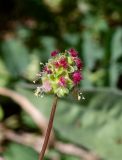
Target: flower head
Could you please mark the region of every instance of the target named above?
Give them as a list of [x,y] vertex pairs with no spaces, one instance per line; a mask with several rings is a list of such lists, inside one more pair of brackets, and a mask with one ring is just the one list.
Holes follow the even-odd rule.
[[72,48],[67,51],[63,52],[63,53],[56,50],[56,51],[51,52],[51,56],[52,56],[44,66],[42,69],[42,70],[39,75],[40,80],[41,78],[41,82],[40,86],[37,87],[36,95],[42,94],[46,93],[53,94],[57,95],[58,97],[62,97],[69,94],[69,92],[73,90],[76,86],[80,84],[80,82],[82,79],[81,71],[82,67],[82,63],[80,59],[78,57],[78,52],[74,49]]

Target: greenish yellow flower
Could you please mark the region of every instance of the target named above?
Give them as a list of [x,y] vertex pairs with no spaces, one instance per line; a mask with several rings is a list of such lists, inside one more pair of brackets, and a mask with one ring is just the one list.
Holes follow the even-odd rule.
[[61,97],[65,97],[63,96],[68,95],[71,90],[78,85],[83,78],[82,77],[81,70],[82,72],[82,66],[83,66],[81,61],[78,57],[78,52],[74,50],[76,49],[70,48],[72,49],[67,50],[64,52],[63,53],[58,51],[57,50],[52,52],[51,55],[52,56],[44,66],[42,69],[42,70],[39,75],[40,80],[41,78],[41,83],[39,87],[37,87],[36,94],[37,95],[41,94],[42,95],[45,93],[58,95],[56,96]]

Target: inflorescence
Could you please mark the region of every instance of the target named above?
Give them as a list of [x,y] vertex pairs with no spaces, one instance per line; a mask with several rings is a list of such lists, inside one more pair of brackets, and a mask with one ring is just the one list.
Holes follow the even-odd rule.
[[[64,96],[69,94],[70,91],[74,91],[72,90],[79,85],[81,80],[83,79],[82,75],[81,71],[82,72],[83,63],[82,62],[78,56],[78,52],[73,48],[72,48],[68,50],[65,50],[65,52],[61,52],[57,50],[51,52],[51,57],[46,64],[42,64],[41,62],[42,68],[41,72],[37,75],[39,77],[37,78],[41,80],[41,85],[37,87],[35,94],[38,96],[39,95],[43,96],[45,93],[54,94],[58,96],[59,97],[64,97]],[[81,98],[81,96],[84,100],[84,97],[80,95],[82,95],[82,92],[79,92],[78,97],[79,101]],[[35,84],[35,81],[34,82]]]

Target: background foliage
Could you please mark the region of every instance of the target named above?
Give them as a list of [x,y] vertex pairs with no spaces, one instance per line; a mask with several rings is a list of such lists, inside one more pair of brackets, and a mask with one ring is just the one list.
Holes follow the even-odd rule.
[[[39,61],[46,62],[52,50],[57,49],[64,50],[73,47],[77,49],[84,64],[84,69],[83,71],[84,79],[81,84],[86,100],[82,102],[73,101],[70,97],[59,101],[54,127],[56,133],[56,137],[62,141],[84,146],[86,148],[95,152],[105,160],[121,160],[122,158],[122,103],[122,39],[122,0],[113,0],[109,1],[105,0],[75,0],[27,0],[23,1],[15,0],[1,0],[0,5],[0,86],[3,87],[9,88],[24,95],[26,97],[48,118],[49,117],[50,107],[52,97],[46,97],[42,99],[37,99],[33,94],[32,82],[36,74],[40,70]],[[17,106],[17,104],[8,98],[0,95],[0,117],[1,123],[6,124],[9,128],[18,132],[27,131],[38,134],[39,132],[37,127],[29,116]],[[10,141],[4,141],[1,146],[1,154],[8,160],[22,160],[20,159],[32,160],[37,159],[37,153],[30,148]],[[63,160],[73,160],[78,158],[75,157],[63,155],[52,149],[46,154],[46,159],[53,159],[52,155],[60,157]]]

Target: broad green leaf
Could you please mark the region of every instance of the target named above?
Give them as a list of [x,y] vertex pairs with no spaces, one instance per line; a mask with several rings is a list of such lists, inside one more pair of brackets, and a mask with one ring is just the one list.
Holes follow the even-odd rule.
[[85,31],[83,34],[83,53],[84,61],[85,65],[89,68],[92,68],[94,64],[97,59],[101,59],[103,57],[103,53],[104,51],[101,45],[96,41],[95,40],[93,36],[94,36],[92,32],[88,31]]
[[[56,136],[61,139],[61,140],[66,141],[80,145],[82,145],[85,147],[94,151],[99,155],[106,160],[120,160],[122,156],[122,151],[121,153],[122,147],[121,141],[122,139],[122,126],[121,128],[122,120],[122,115],[121,117],[122,111],[121,107],[122,105],[122,93],[118,91],[114,90],[102,91],[102,90],[98,92],[93,92],[93,95],[85,106],[84,106],[82,102],[81,104],[73,102],[74,101],[59,100],[55,118],[54,123],[54,127],[56,131]],[[40,111],[44,113],[47,118],[49,118],[49,114],[51,109],[51,106],[53,99],[52,97],[45,97],[41,99],[33,96],[33,93],[26,91],[19,90],[22,94],[26,96],[31,100]],[[87,102],[87,98],[86,96],[86,100]]]
[[14,39],[10,38],[12,39],[8,39],[3,42],[1,46],[2,52],[2,54],[3,58],[8,70],[10,71],[13,76],[22,75],[24,75],[26,68],[29,62],[29,57],[28,50],[22,42],[18,39]]
[[116,87],[119,75],[121,70],[120,71],[121,67],[121,65],[119,69],[119,64],[117,64],[117,61],[120,57],[121,59],[122,53],[122,28],[118,27],[120,28],[117,28],[113,36],[112,41],[112,45],[111,50],[112,54],[110,62],[110,84],[112,87]]
[[36,152],[32,149],[28,147],[26,147],[22,145],[14,143],[10,143],[5,152],[4,151],[4,156],[6,160],[34,160],[38,159],[38,155],[37,152]]
[[27,78],[28,79],[32,81],[34,80],[36,74],[39,73],[40,67],[40,62],[41,60],[39,58],[39,52],[35,50],[34,49],[33,54],[30,55],[30,62],[25,71],[25,74]]
[[42,61],[46,61],[47,63],[47,56],[49,58],[50,57],[50,53],[54,50],[57,49],[56,46],[56,39],[52,37],[48,36],[43,36],[42,38],[41,36],[40,42],[42,46],[42,50],[40,52],[40,56],[42,60]]
[[122,28],[121,27],[117,27],[119,28],[116,28],[116,30],[113,36],[112,41],[112,48],[111,46],[112,56],[111,61],[113,62],[114,61],[115,62],[122,54]]

